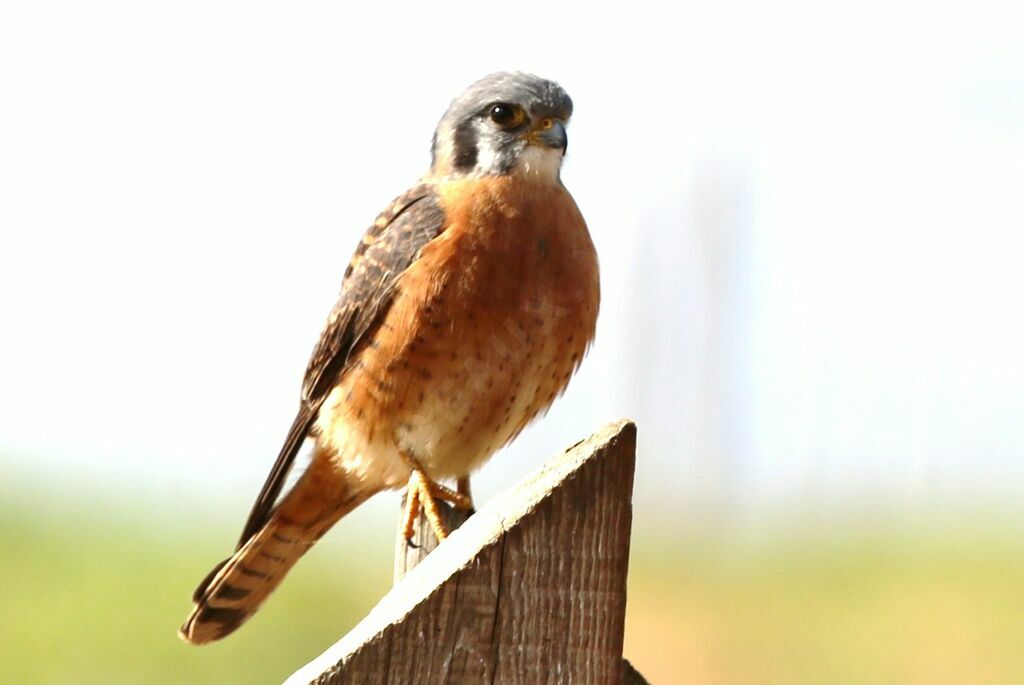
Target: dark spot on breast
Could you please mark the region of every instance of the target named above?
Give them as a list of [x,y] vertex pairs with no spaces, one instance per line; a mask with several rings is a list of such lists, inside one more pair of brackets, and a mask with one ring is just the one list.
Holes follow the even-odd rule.
[[546,259],[548,255],[548,249],[547,242],[546,238],[542,237],[538,240],[537,245],[538,251],[541,256]]

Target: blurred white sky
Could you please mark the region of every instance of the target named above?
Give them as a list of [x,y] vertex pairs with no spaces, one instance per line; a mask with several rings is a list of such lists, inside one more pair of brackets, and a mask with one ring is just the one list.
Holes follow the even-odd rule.
[[34,480],[62,493],[141,493],[158,508],[182,500],[251,499],[267,472],[296,405],[301,374],[353,247],[378,210],[426,170],[431,132],[451,97],[477,77],[497,69],[524,69],[561,81],[577,102],[564,178],[587,217],[601,257],[604,297],[597,344],[565,399],[481,474],[482,490],[490,493],[609,419],[632,415],[640,424],[639,493],[667,505],[755,515],[776,506],[824,509],[1014,500],[1024,489],[1024,326],[1021,315],[1024,206],[1024,22],[1014,5],[856,4],[846,8],[794,5],[630,4],[614,13],[560,4],[342,4],[337,3],[5,3],[0,10],[0,464],[5,484]]

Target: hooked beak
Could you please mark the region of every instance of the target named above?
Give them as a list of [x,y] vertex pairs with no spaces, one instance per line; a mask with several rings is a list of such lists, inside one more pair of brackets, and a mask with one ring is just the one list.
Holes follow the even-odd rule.
[[560,121],[549,119],[544,119],[539,123],[530,136],[530,141],[551,148],[561,150],[564,154],[567,149],[568,140],[565,125]]

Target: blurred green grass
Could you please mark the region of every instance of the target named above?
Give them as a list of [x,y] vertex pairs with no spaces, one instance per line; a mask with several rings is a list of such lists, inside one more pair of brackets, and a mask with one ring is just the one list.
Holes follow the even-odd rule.
[[0,624],[0,681],[24,683],[278,683],[322,651],[358,621],[390,586],[389,541],[370,546],[378,564],[367,563],[365,536],[350,530],[309,554],[290,576],[285,591],[279,592],[262,608],[258,617],[226,641],[199,648],[183,644],[175,633],[190,607],[190,592],[212,565],[232,550],[234,530],[212,530],[195,520],[179,526],[106,510],[78,512],[58,519],[4,507],[0,530],[7,554],[0,568],[0,587],[4,588]]
[[809,522],[798,528],[752,537],[748,534],[684,540],[678,554],[667,556],[647,547],[654,537],[639,535],[632,556],[625,653],[652,682],[675,683],[1024,683],[1024,537],[1019,526],[990,521],[967,526],[943,515],[942,520],[904,524],[876,522],[855,526]]
[[[637,530],[632,553],[625,655],[654,683],[1024,683],[1024,545],[1018,531],[994,526],[954,531],[928,526],[893,529],[872,525],[825,536],[799,531],[762,536],[694,535]],[[347,522],[304,560],[254,620],[224,642],[198,649],[180,643],[174,632],[188,610],[191,588],[232,544],[231,530],[210,530],[194,521],[178,525],[121,512],[83,507],[59,518],[9,504],[0,507],[5,554],[0,569],[0,585],[3,589],[0,654],[4,682],[85,683],[277,683],[326,648],[355,624],[389,587],[391,532]]]

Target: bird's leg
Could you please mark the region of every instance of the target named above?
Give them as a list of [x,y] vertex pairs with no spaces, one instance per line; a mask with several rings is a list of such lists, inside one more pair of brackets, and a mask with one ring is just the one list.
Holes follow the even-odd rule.
[[472,496],[470,486],[470,479],[468,475],[461,477],[457,479],[457,492],[465,498],[468,503],[467,511],[475,512],[475,507],[472,500]]
[[403,516],[403,535],[405,540],[411,544],[411,540],[414,534],[414,525],[420,510],[419,490],[414,484],[415,471],[413,472],[408,483],[406,492],[405,505]]
[[455,491],[430,479],[416,460],[410,456],[403,454],[404,460],[409,464],[411,471],[407,487],[406,503],[403,520],[403,533],[407,541],[412,539],[415,521],[422,509],[438,540],[444,540],[449,532],[442,518],[437,499],[448,501],[457,508],[472,511],[473,505],[469,495]]

